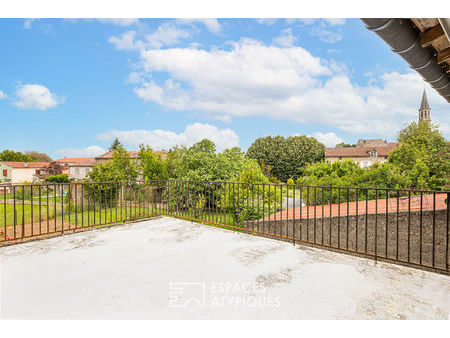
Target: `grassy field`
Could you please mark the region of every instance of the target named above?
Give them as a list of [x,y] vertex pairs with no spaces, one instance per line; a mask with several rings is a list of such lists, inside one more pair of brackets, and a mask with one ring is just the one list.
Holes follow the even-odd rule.
[[[16,224],[25,224],[30,223],[32,219],[35,221],[39,221],[39,205],[34,205],[32,206],[28,204],[23,205],[18,203],[16,205]],[[14,204],[6,204],[6,225],[9,226],[14,225]],[[41,206],[41,219],[51,219],[55,217],[54,208],[49,207],[48,214],[46,206]],[[5,207],[2,203],[0,206],[0,225],[4,227],[5,221]],[[57,210],[58,213],[58,207]]]
[[16,217],[14,217],[14,204],[6,204],[6,214],[5,207],[2,203],[0,206],[0,227],[4,227],[5,223],[5,214],[6,216],[6,225],[10,226],[23,224],[34,223],[41,221],[54,220],[56,214],[56,220],[69,224],[79,224],[90,225],[121,222],[126,219],[133,219],[144,218],[152,215],[152,209],[147,207],[135,208],[122,208],[122,215],[121,208],[97,208],[94,213],[94,209],[89,210],[69,211],[66,206],[63,211],[60,205],[56,205],[56,213],[54,204],[50,205],[48,209],[46,205],[42,205],[39,211],[39,205],[21,204],[16,204]]
[[14,204],[6,204],[6,213],[4,204],[0,204],[0,230],[2,233],[0,241],[3,240],[6,216],[6,231],[8,238],[21,238],[23,232],[28,236],[39,235],[56,231],[73,229],[83,227],[93,227],[108,224],[112,224],[148,218],[154,216],[165,215],[178,217],[199,222],[218,224],[225,226],[239,226],[238,222],[234,220],[230,212],[224,212],[220,210],[204,210],[200,213],[196,213],[192,210],[168,210],[166,206],[154,206],[149,208],[148,205],[139,207],[138,205],[107,208],[99,208],[87,210],[86,207],[83,211],[79,208],[77,212],[73,209],[69,212],[68,205],[62,209],[60,204],[56,204],[56,210],[54,204],[50,205],[47,212],[47,205],[41,205],[40,210],[38,205],[24,204],[16,203],[16,216],[14,216]]

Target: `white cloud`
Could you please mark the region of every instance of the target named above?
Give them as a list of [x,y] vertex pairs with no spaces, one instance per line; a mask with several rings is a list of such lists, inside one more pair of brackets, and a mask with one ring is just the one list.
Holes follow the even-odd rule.
[[93,145],[80,149],[74,148],[70,148],[62,149],[55,152],[60,156],[67,157],[75,157],[73,158],[82,157],[94,157],[105,153],[106,151],[105,149],[99,146]]
[[163,130],[159,129],[151,130],[111,130],[97,136],[98,140],[109,141],[117,137],[122,142],[126,145],[136,147],[142,144],[147,145],[157,150],[164,149],[169,149],[176,145],[184,145],[189,146],[205,138],[213,141],[216,145],[219,151],[239,145],[239,137],[234,131],[228,128],[220,129],[214,125],[199,123],[195,123],[186,126],[185,130],[181,133],[177,133],[169,130]]
[[340,25],[344,25],[347,19],[343,18],[325,18],[321,19],[317,18],[289,18],[285,20],[288,24],[299,23],[303,24],[304,25],[311,25],[316,24],[322,22],[326,23],[326,24],[331,26]]
[[259,24],[263,24],[269,26],[270,26],[276,23],[278,19],[274,18],[258,18],[260,19],[256,19]]
[[339,143],[344,142],[344,140],[338,136],[333,132],[324,133],[320,132],[316,132],[311,135],[307,135],[315,138],[320,142],[321,142],[327,147],[335,147],[335,145]]
[[217,20],[218,19],[212,18],[201,18],[199,19],[176,19],[177,23],[181,25],[186,24],[199,23],[204,24],[209,31],[215,33],[217,33],[221,31],[221,26]]
[[142,47],[135,44],[135,42],[136,32],[132,30],[133,31],[128,31],[124,33],[118,37],[114,36],[111,36],[108,41],[112,44],[119,50],[130,50]]
[[333,25],[344,25],[346,21],[346,19],[344,18],[326,18],[322,20],[326,21],[329,25],[335,26]]
[[135,30],[128,31],[119,36],[111,36],[108,41],[114,45],[118,50],[134,50],[152,48],[158,49],[167,46],[178,44],[184,39],[190,38],[190,33],[187,31],[179,28],[171,23],[163,23],[152,33],[144,35],[142,39],[137,39],[137,34]]
[[[178,48],[159,50],[141,50],[143,70],[149,74],[153,72],[167,72],[171,78],[161,84],[151,81],[135,89],[138,96],[146,101],[152,101],[166,107],[178,110],[198,110],[205,111],[215,116],[232,115],[242,116],[257,115],[266,115],[267,108],[287,100],[294,95],[318,84],[314,76],[331,74],[329,69],[322,64],[319,58],[314,57],[304,49],[299,47],[285,48],[264,45],[254,40],[244,39],[234,45],[230,51],[214,49],[207,51],[187,48],[183,49]],[[268,114],[276,114],[280,109],[276,109]]]
[[[346,133],[356,135],[370,135],[393,139],[405,122],[417,119],[417,111],[424,85],[429,87],[416,72],[402,73],[395,72],[373,75],[363,84],[353,84],[346,66],[333,60],[316,57],[302,47],[269,45],[247,38],[232,42],[223,49],[216,47],[206,50],[198,49],[194,46],[179,48],[151,49],[143,42],[135,41],[134,36],[127,42],[140,52],[138,66],[129,77],[130,82],[136,83],[134,90],[137,96],[147,102],[154,102],[165,108],[186,112],[191,111],[204,113],[209,118],[229,122],[233,116],[247,117],[255,116],[292,121],[300,124],[325,126],[339,129]],[[440,124],[445,132],[448,128],[445,117],[450,113],[448,104],[430,88],[428,93],[432,110],[432,119]]]
[[142,75],[138,72],[131,72],[128,77],[126,81],[126,83],[133,84],[135,84],[139,83],[143,81]]
[[345,24],[345,19],[339,18],[326,18],[322,19],[308,18],[304,18],[302,19],[286,19],[286,22],[289,24],[299,23],[307,26],[311,26],[311,35],[318,38],[322,41],[328,43],[335,43],[342,40],[343,36],[341,30],[335,27],[331,28],[330,26],[340,26]]
[[66,99],[59,97],[55,94],[50,92],[48,88],[43,85],[37,84],[25,84],[23,85],[19,85],[15,93],[17,100],[13,104],[17,107],[21,109],[40,110],[44,111],[45,110],[56,107],[58,104],[62,104]]
[[33,18],[30,19],[25,19],[23,27],[25,29],[31,29],[32,27],[32,23],[37,20],[39,19]]
[[190,37],[190,33],[182,29],[181,29],[170,23],[164,23],[158,27],[156,31],[150,34],[146,35],[145,39],[147,43],[146,45],[151,48],[160,48],[164,46],[168,46],[173,45],[179,43],[182,39],[186,39]]
[[284,29],[279,37],[273,39],[273,43],[280,46],[285,47],[291,47],[294,43],[296,41],[296,37],[292,34],[292,32],[291,28],[286,28],[288,29]]
[[0,90],[0,100],[6,99],[7,97],[7,96],[4,92]]
[[111,24],[121,26],[130,26],[139,23],[139,20],[135,18],[98,18],[97,20],[102,23],[107,24]]
[[341,40],[342,40],[343,36],[340,32],[341,31],[331,30],[321,23],[320,25],[316,26],[312,28],[311,33],[313,36],[317,37],[322,41],[329,43],[335,43]]

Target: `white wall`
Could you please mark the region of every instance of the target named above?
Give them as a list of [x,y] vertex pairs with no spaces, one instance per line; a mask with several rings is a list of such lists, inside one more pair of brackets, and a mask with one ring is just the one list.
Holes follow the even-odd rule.
[[91,170],[92,169],[91,167],[81,166],[70,166],[69,169],[69,178],[78,180],[86,178],[86,177]]
[[39,168],[12,168],[11,173],[11,183],[22,183],[26,181],[31,182],[32,182],[35,175],[36,171]]

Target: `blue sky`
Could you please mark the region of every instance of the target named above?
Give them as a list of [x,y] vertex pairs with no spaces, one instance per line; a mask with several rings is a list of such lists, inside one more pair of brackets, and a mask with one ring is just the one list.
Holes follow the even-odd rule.
[[397,132],[406,122],[415,120],[423,89],[427,87],[432,120],[439,122],[447,139],[450,131],[448,118],[450,106],[436,93],[374,34],[368,31],[358,19],[261,19],[219,19],[183,20],[136,19],[114,20],[0,19],[0,114],[1,118],[0,149],[47,151],[53,158],[94,156],[104,151],[116,136],[130,149],[137,149],[140,142],[158,149],[167,149],[176,144],[191,144],[205,137],[215,140],[219,149],[238,145],[244,150],[258,137],[269,135],[312,135],[330,146],[341,140],[352,143],[361,138],[381,138],[393,140]]

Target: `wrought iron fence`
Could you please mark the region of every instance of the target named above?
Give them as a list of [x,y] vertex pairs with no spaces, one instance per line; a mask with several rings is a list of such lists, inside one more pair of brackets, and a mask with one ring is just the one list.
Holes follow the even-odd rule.
[[302,243],[433,270],[449,274],[449,202],[450,192],[400,189],[383,189],[358,187],[304,186],[297,185],[229,182],[206,182],[166,180],[161,181],[109,182],[83,182],[0,186],[0,244],[20,242],[36,238],[41,238],[98,227],[145,219],[163,215],[225,227],[232,229],[282,239],[294,243]]

